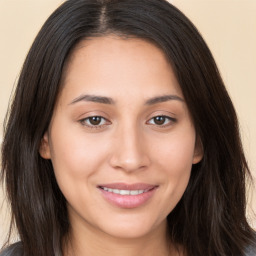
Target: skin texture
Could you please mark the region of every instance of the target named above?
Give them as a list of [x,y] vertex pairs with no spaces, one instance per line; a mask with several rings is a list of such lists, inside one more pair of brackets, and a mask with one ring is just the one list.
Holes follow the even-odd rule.
[[[103,37],[92,38],[79,42],[68,61],[62,78],[63,88],[58,98],[50,125],[42,140],[40,151],[41,157],[52,160],[56,178],[60,188],[67,200],[68,210],[72,229],[70,235],[73,249],[67,245],[67,255],[74,251],[76,256],[83,255],[167,255],[170,250],[166,230],[166,217],[171,212],[182,196],[189,181],[192,164],[198,163],[202,157],[202,151],[196,142],[196,133],[180,88],[170,65],[161,50],[152,44],[141,39],[123,39],[112,35]],[[102,191],[98,188],[98,184],[121,183],[129,184],[140,183],[152,184],[157,186],[151,198],[144,204],[134,208],[128,209],[116,206],[108,202],[102,195]],[[111,98],[110,104],[88,100],[79,100],[82,95],[94,95]],[[156,102],[149,104],[148,99],[167,95],[174,95],[180,98],[170,99],[163,102]],[[101,116],[98,123],[94,126],[88,117]],[[155,116],[167,116],[162,123],[156,123]],[[176,255],[173,251],[170,255]]]

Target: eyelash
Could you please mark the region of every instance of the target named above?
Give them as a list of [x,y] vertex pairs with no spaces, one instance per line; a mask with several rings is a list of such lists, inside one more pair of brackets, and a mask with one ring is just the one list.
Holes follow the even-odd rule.
[[[87,128],[95,129],[99,129],[107,125],[109,125],[105,123],[110,123],[110,121],[109,121],[105,118],[101,116],[92,116],[85,118],[79,121],[82,125],[89,127]],[[100,124],[92,124],[91,122],[93,118],[99,118],[100,120]],[[103,120],[104,120],[104,124],[101,124]]]
[[[159,116],[155,116],[150,119],[147,123],[151,125],[154,125],[160,128],[164,128],[169,126],[174,123],[177,122],[177,119],[164,115],[157,115]],[[152,120],[156,121],[157,118],[162,118],[164,119],[164,123],[162,124],[154,124],[153,122],[153,124],[149,122]]]
[[[99,129],[111,124],[111,122],[105,118],[101,116],[92,116],[85,118],[78,121],[84,126],[86,126],[91,129]],[[151,118],[147,122],[147,124],[157,126],[155,127],[163,128],[167,127],[176,122],[177,122],[177,119],[164,115],[159,115]],[[162,118],[164,119],[164,123],[162,124],[151,123],[152,119],[154,121],[156,121],[157,118]],[[100,124],[92,124],[91,122],[94,117],[94,119],[96,118],[100,119]],[[103,120],[105,121],[103,122],[105,123],[101,124]]]

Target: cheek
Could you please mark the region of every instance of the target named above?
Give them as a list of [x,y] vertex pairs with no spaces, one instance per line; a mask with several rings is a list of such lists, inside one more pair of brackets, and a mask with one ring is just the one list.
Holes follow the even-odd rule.
[[104,160],[105,157],[104,152],[108,152],[105,144],[101,146],[99,145],[100,141],[96,137],[91,139],[82,132],[78,132],[71,129],[61,130],[54,126],[51,132],[52,141],[51,142],[51,152],[52,156],[51,158],[56,179],[60,189],[69,203],[75,205],[81,203],[89,194],[92,179]]
[[193,161],[195,146],[195,134],[192,130],[184,132],[180,132],[174,133],[169,136],[163,140],[159,141],[155,143],[155,147],[152,147],[153,151],[151,155],[156,157],[156,161],[160,164],[167,167],[167,168],[172,170],[178,174],[184,170],[185,171],[190,170],[192,165]]
[[[76,127],[67,129],[61,129],[59,125],[58,127],[52,127],[51,134],[52,141],[51,142],[51,157],[56,177],[59,182],[67,182],[71,183],[73,180],[77,182],[83,182],[95,173],[95,171],[100,169],[100,167],[106,162],[107,156],[107,152],[109,152],[109,145],[106,140],[101,136],[97,136],[97,134],[87,134],[81,129],[76,129]],[[63,124],[62,127],[67,127],[67,125]]]
[[182,133],[177,133],[161,144],[161,146],[157,145],[152,153],[155,157],[154,161],[162,171],[160,175],[162,175],[165,179],[164,183],[165,191],[167,197],[162,200],[166,200],[163,204],[167,203],[169,212],[172,210],[181,198],[187,186],[190,177],[193,160],[194,153],[195,137],[193,131],[188,134]]

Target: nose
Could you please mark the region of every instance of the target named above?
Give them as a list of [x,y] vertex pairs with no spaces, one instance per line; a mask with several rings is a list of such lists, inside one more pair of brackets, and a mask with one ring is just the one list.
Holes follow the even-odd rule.
[[113,168],[122,170],[127,172],[131,172],[141,170],[147,168],[150,164],[150,160],[146,140],[139,130],[135,128],[130,126],[131,127],[122,128],[118,129],[115,133],[113,141],[111,158],[110,159],[110,164]]

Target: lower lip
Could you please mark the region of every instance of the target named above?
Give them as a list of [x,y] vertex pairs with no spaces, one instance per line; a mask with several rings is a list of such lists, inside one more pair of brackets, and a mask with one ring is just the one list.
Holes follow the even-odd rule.
[[139,207],[143,205],[153,196],[155,192],[157,187],[154,188],[141,194],[135,195],[123,195],[117,194],[110,192],[104,190],[99,188],[103,196],[106,200],[112,204],[121,208],[127,208],[127,209],[131,208],[135,208]]

